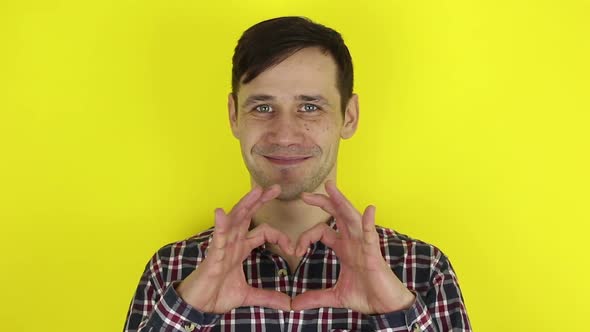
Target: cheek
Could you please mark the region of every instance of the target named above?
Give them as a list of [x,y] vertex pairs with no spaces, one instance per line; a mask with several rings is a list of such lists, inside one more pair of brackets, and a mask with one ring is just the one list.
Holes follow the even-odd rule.
[[328,116],[323,116],[313,119],[307,119],[304,123],[304,127],[306,131],[317,132],[328,132],[335,129],[336,125],[332,119]]
[[324,133],[330,132],[332,128],[329,124],[321,123],[322,124],[314,123],[305,123],[304,126],[305,131],[309,133],[310,132],[312,131]]
[[246,122],[241,124],[240,129],[240,141],[243,148],[251,147],[250,148],[261,140],[265,133],[264,127],[251,122]]
[[340,136],[338,130],[333,126],[324,124],[315,128],[311,128],[311,130],[307,132],[309,138],[313,141],[315,145],[321,146],[323,150],[330,149],[330,145],[331,146],[338,143]]
[[259,139],[254,135],[250,131],[246,134],[241,136],[240,139],[240,143],[241,149],[244,154],[250,155],[251,152],[254,146],[259,143]]

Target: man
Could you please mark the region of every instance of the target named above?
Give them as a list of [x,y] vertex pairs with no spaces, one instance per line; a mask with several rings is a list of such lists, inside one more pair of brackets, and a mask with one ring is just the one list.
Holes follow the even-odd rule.
[[188,239],[165,246],[152,257],[141,279],[128,314],[125,331],[448,331],[471,331],[470,325],[457,281],[449,261],[436,247],[375,225],[375,207],[369,206],[361,215],[336,187],[336,163],[340,138],[347,139],[355,133],[359,116],[358,96],[352,93],[353,75],[351,56],[338,32],[300,17],[283,17],[262,22],[245,31],[237,45],[233,59],[232,92],[228,98],[229,120],[233,134],[240,142],[243,158],[251,176],[252,189],[227,213],[220,209],[215,210],[215,227]]

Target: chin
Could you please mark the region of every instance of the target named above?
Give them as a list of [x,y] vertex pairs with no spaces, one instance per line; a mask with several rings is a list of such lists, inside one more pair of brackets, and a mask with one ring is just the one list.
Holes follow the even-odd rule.
[[280,201],[287,202],[295,201],[300,199],[301,195],[301,192],[299,191],[295,191],[297,192],[281,192],[281,193],[276,199]]
[[[304,192],[314,192],[319,184],[315,184],[320,179],[309,181],[309,178],[308,181],[301,181],[289,183],[279,182],[281,181],[276,182],[281,186],[281,192],[277,198],[278,200],[283,201],[293,201],[301,199],[301,194]],[[321,184],[321,181],[318,182]]]

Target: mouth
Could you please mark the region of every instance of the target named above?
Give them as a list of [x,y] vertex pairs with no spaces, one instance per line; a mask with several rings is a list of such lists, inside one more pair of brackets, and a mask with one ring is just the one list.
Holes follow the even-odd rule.
[[272,156],[264,155],[263,157],[267,159],[270,162],[276,165],[288,166],[292,165],[296,165],[305,162],[306,160],[311,158],[311,156]]

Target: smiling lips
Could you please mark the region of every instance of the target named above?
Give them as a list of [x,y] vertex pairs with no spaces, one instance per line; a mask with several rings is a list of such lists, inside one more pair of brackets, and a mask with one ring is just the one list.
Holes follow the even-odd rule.
[[264,155],[265,158],[272,163],[278,165],[295,165],[301,163],[310,158],[312,157],[310,156],[290,156],[268,155]]

